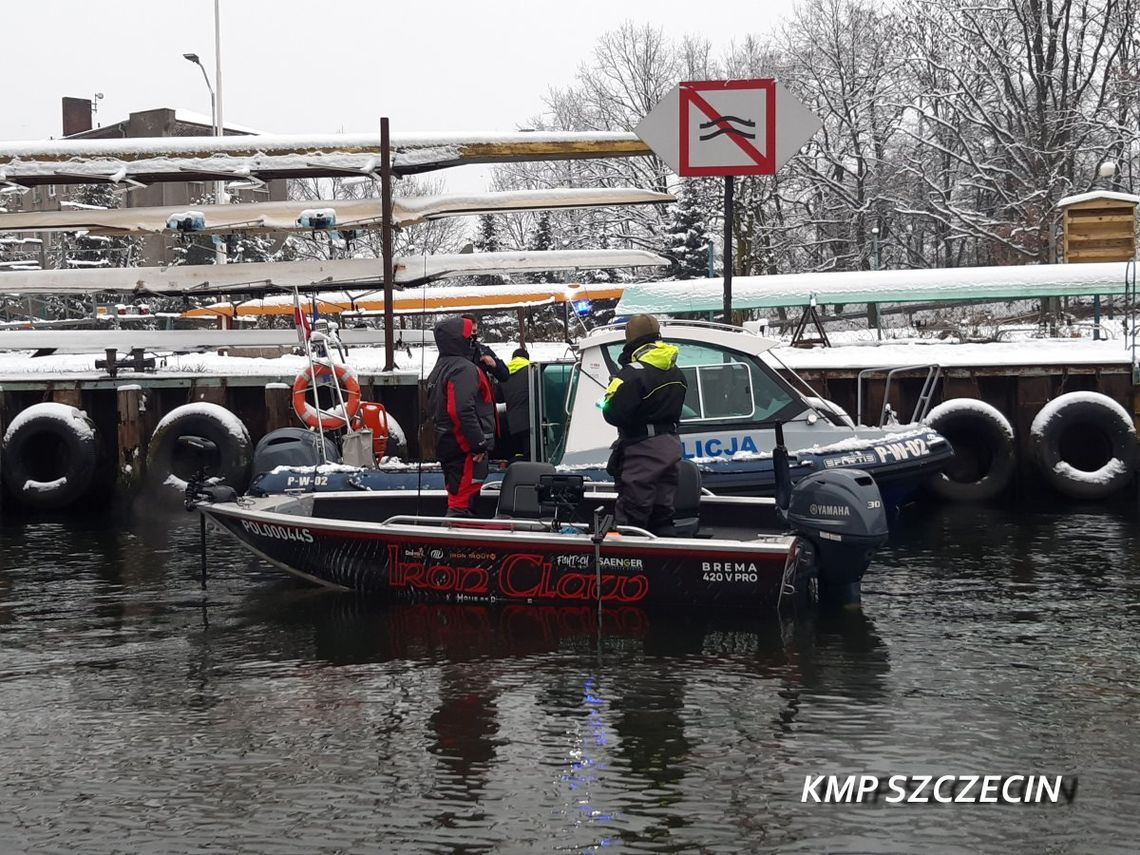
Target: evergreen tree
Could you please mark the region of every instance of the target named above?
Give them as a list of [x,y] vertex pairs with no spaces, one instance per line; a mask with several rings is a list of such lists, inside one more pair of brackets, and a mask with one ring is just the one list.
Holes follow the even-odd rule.
[[474,248],[480,252],[497,252],[500,248],[500,241],[496,222],[492,214],[484,214],[479,217],[479,232],[474,242]]
[[671,260],[670,275],[677,279],[705,278],[708,274],[708,246],[711,241],[706,229],[704,213],[700,206],[697,192],[691,182],[686,181],[681,186],[677,202],[670,206],[670,216],[664,235],[663,255]]
[[[484,214],[479,217],[479,230],[473,244],[476,251],[482,253],[498,252],[501,246],[498,230],[498,226],[492,214]],[[481,275],[476,277],[476,283],[480,285],[495,285],[504,283],[503,277],[496,275]]]
[[[542,211],[537,219],[535,228],[528,242],[528,249],[532,251],[543,252],[551,250],[554,244],[549,211]],[[556,281],[555,275],[549,271],[540,271],[535,276],[535,281],[539,283],[548,283]]]

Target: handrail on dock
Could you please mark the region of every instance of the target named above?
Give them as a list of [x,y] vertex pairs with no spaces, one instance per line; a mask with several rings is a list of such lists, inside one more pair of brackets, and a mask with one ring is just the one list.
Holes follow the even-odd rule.
[[882,426],[886,420],[889,404],[890,383],[896,373],[927,369],[927,375],[911,416],[910,423],[916,423],[925,418],[929,410],[935,388],[941,376],[941,365],[937,363],[924,364],[895,367],[891,368],[875,367],[864,369],[857,375],[857,403],[856,424],[863,424],[863,383],[865,376],[886,372],[883,393],[883,402],[878,426]]

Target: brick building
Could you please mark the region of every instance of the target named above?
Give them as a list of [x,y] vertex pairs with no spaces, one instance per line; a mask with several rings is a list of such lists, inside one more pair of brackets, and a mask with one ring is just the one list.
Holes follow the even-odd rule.
[[[70,139],[116,139],[121,138],[214,136],[210,117],[181,109],[160,108],[130,113],[128,119],[93,128],[92,100],[65,97],[62,101],[63,137]],[[122,194],[122,207],[161,207],[184,208],[209,204],[213,201],[214,183],[205,181],[159,183],[143,188],[126,189]],[[33,187],[20,201],[18,208],[27,211],[61,210],[78,185],[44,185]],[[137,265],[165,265],[175,260],[174,248],[180,240],[171,234],[142,237]],[[279,201],[287,198],[287,182],[280,178],[254,189],[230,189],[229,194],[243,201]],[[60,234],[44,234],[43,264],[51,268],[59,246]],[[256,129],[226,124],[224,135],[257,135]],[[8,210],[17,210],[10,200],[7,204]]]

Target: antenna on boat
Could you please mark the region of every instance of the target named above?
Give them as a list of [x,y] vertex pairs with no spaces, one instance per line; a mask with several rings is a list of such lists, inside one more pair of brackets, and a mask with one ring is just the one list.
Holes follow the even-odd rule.
[[599,632],[601,628],[602,604],[601,557],[601,545],[612,528],[615,518],[611,515],[604,515],[605,506],[598,506],[593,513],[593,530],[591,537],[594,552],[596,600],[597,598]]
[[[416,415],[415,431],[419,448],[417,456],[417,495],[416,513],[420,516],[422,504],[422,471],[424,451],[423,447],[424,433],[424,412],[427,402],[422,392],[426,381],[424,374],[426,362],[426,344],[423,333],[426,327],[426,285],[421,285],[421,311],[420,315],[421,331],[420,347],[421,351],[421,361],[420,374],[414,411]],[[426,253],[423,258],[425,279],[427,274]],[[394,335],[394,330],[386,330],[386,336]]]
[[294,303],[294,319],[300,337],[303,343],[309,366],[309,376],[311,380],[315,407],[317,414],[317,427],[320,438],[319,446],[322,461],[326,464],[329,462],[327,458],[323,425],[320,416],[320,403],[317,379],[310,341],[311,327],[301,308],[298,288],[295,284],[293,289]]

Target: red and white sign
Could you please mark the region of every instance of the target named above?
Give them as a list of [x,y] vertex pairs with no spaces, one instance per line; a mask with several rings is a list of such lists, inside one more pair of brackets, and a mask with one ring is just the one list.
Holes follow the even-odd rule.
[[775,80],[739,80],[691,82],[680,83],[679,120],[680,174],[686,176],[741,175],[774,174],[776,118]]
[[795,154],[822,125],[822,121],[772,78],[747,80],[681,82],[663,97],[634,130],[676,174],[686,177],[725,175],[771,175]]

